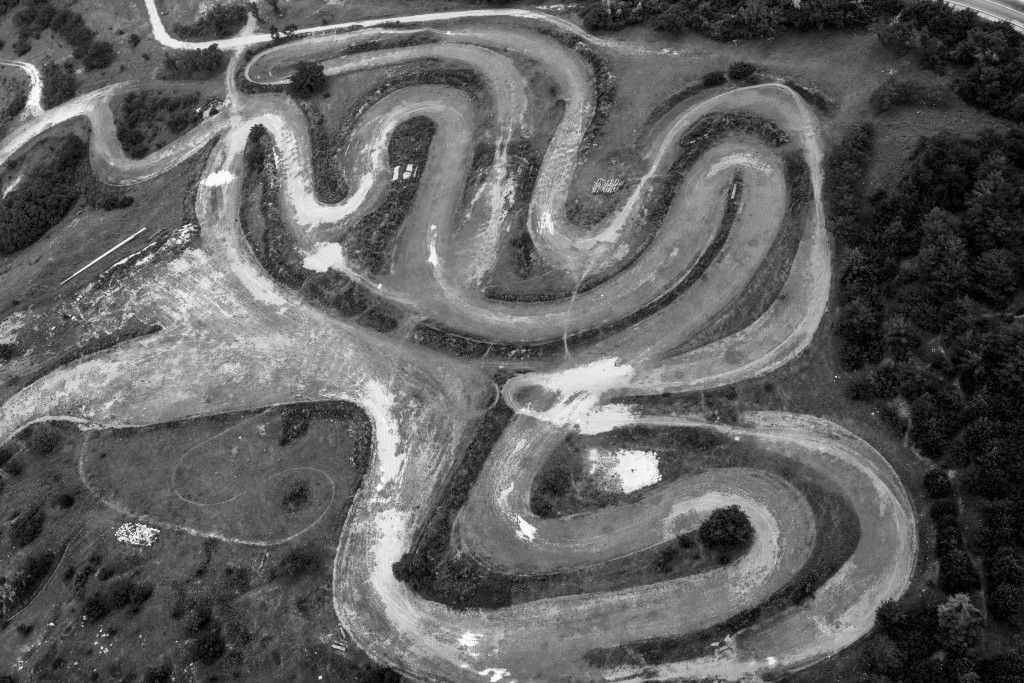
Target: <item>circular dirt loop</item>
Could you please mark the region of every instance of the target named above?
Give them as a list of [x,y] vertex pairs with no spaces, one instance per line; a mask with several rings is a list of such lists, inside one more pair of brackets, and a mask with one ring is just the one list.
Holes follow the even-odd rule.
[[[228,71],[228,99],[222,112],[146,159],[129,161],[119,148],[108,103],[129,84],[109,86],[24,120],[0,145],[0,164],[47,129],[80,115],[90,119],[92,164],[106,182],[129,184],[157,176],[195,154],[217,136],[195,198],[202,239],[173,260],[153,263],[126,281],[132,307],[158,315],[164,331],[60,367],[15,395],[0,412],[0,437],[36,420],[60,416],[94,425],[135,426],[301,400],[349,399],[363,408],[375,425],[375,458],[350,509],[335,559],[334,600],[341,627],[368,654],[421,681],[668,680],[783,672],[832,655],[869,631],[876,606],[907,589],[917,551],[915,519],[908,495],[882,456],[861,439],[820,417],[749,412],[734,426],[709,425],[698,418],[645,415],[610,398],[721,387],[772,372],[806,349],[825,312],[832,270],[821,200],[822,143],[815,116],[794,92],[776,83],[707,93],[675,108],[649,137],[645,173],[616,212],[587,232],[566,219],[566,199],[596,100],[593,71],[581,52],[533,29],[554,29],[596,51],[641,49],[590,37],[566,20],[522,10],[480,10],[376,21],[303,30],[301,39],[268,49],[241,65],[242,48],[270,42],[252,26],[220,47],[235,50]],[[735,636],[713,653],[686,660],[597,668],[595,652],[704,631],[764,602],[798,575],[816,542],[815,518],[802,491],[776,473],[743,467],[713,469],[656,485],[623,504],[550,520],[531,513],[530,486],[547,458],[570,433],[597,434],[626,426],[703,426],[731,439],[751,440],[782,463],[792,462],[844,497],[859,518],[861,536],[849,559],[806,600]],[[498,571],[527,576],[588,567],[650,549],[697,525],[711,509],[734,503],[746,511],[757,531],[752,548],[734,562],[707,572],[607,592],[543,599],[498,609],[458,611],[420,596],[395,577],[391,566],[407,553],[473,440],[483,407],[486,420],[511,407],[512,419],[486,442],[486,458],[454,522],[456,546]],[[246,140],[257,123],[272,137],[285,224],[302,256],[337,271],[404,311],[408,325],[387,336],[330,315],[270,277],[256,260],[239,223]],[[321,60],[330,74],[364,73],[376,85],[384,67],[437,64],[477,73],[483,95],[428,83],[395,89],[367,105],[354,122],[342,158],[350,195],[334,206],[315,199],[309,129],[299,106],[281,94],[242,94],[233,79],[236,72],[256,84],[281,83],[300,59]],[[554,83],[566,105],[541,162],[525,225],[543,263],[578,280],[600,273],[603,282],[572,297],[543,302],[505,302],[485,298],[479,283],[507,235],[516,180],[509,143],[531,135],[529,81],[520,70],[525,60]],[[378,277],[355,271],[335,243],[380,202],[393,179],[387,144],[397,126],[422,115],[436,127],[417,194],[396,238],[393,261]],[[680,144],[705,114],[745,113],[786,132],[789,142],[775,147],[754,134],[725,133],[686,166],[655,236],[643,242],[650,194],[680,156]],[[800,237],[777,299],[744,329],[680,354],[676,352],[736,307],[783,233]],[[420,346],[407,326],[421,322],[496,344],[546,343],[553,346],[500,388],[492,378],[495,359],[470,360]],[[496,152],[467,192],[478,130]],[[152,0],[146,0],[157,39],[171,49],[195,47],[167,36]],[[214,504],[238,494],[227,481],[193,495]],[[182,519],[153,520],[200,534]],[[803,167],[803,186],[786,174]]]

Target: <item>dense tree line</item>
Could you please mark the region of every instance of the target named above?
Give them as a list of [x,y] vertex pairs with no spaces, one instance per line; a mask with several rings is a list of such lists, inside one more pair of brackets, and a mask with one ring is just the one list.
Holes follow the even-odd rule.
[[215,4],[201,15],[193,24],[176,23],[173,27],[174,35],[182,40],[195,41],[203,41],[227,38],[236,34],[245,24],[247,17],[247,10],[243,4]]
[[[875,401],[883,417],[907,434],[918,450],[941,466],[925,475],[924,489],[935,501],[930,508],[939,562],[938,588],[950,594],[981,591],[991,619],[1018,627],[1024,611],[1024,465],[1018,446],[1024,439],[1024,422],[1019,407],[1024,399],[1024,320],[1019,319],[1024,267],[1024,132],[1014,129],[968,137],[944,133],[921,138],[895,186],[860,199],[859,184],[870,150],[870,128],[863,126],[851,130],[829,155],[826,169],[831,225],[845,248],[839,275],[841,308],[835,324],[843,363],[856,373],[849,389],[854,398]],[[959,635],[942,641],[944,650],[960,648],[953,659],[937,660],[932,656],[938,623],[914,626],[904,604],[899,624],[891,614],[879,614],[878,634],[871,640],[868,655],[873,672],[890,680],[962,681],[964,674],[981,675],[983,680],[1016,680],[990,672],[1024,671],[1016,655],[1002,655],[982,662]],[[965,495],[982,519],[966,538],[956,495]],[[931,637],[931,649],[913,646],[903,639],[910,631],[923,642]],[[970,622],[970,610],[962,604],[949,608]],[[958,470],[955,488],[943,470]]]
[[50,29],[73,48],[73,56],[83,64],[86,69],[100,69],[109,66],[117,56],[110,42],[97,40],[97,33],[87,26],[81,15],[69,9],[58,9],[48,0],[23,0],[20,9],[13,15],[14,24],[18,31],[18,39],[14,45],[15,54],[23,54],[31,48],[30,39],[39,39],[44,30]]
[[79,164],[87,157],[87,144],[76,136],[68,135],[62,140],[51,157],[37,167],[26,172],[18,186],[0,201],[0,255],[9,255],[37,241],[45,232],[58,223],[77,200],[80,193],[77,178]]
[[616,30],[648,21],[659,30],[674,33],[690,30],[718,40],[728,40],[774,36],[784,29],[815,30],[866,28],[874,18],[897,12],[900,0],[877,0],[865,2],[854,0],[805,0],[797,4],[784,0],[654,0],[638,3],[616,0],[610,3],[594,2],[583,9],[582,18],[588,30]]
[[215,44],[203,49],[179,50],[165,53],[164,58],[163,70],[161,76],[166,79],[207,79],[221,69],[224,59],[223,51]]

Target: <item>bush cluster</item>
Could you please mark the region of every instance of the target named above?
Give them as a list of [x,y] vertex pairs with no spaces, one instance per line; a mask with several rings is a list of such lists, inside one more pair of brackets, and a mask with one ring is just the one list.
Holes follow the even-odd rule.
[[187,80],[191,79],[202,80],[212,76],[221,69],[224,61],[224,54],[215,43],[204,49],[180,50],[165,53],[161,77],[169,80],[174,79]]
[[76,89],[76,85],[70,62],[60,64],[47,60],[40,69],[42,83],[41,104],[44,109],[50,109],[74,97]]

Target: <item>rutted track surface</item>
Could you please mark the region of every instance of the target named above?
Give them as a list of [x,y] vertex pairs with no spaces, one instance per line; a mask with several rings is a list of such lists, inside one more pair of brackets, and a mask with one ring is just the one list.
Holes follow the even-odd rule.
[[[321,206],[313,196],[308,136],[301,112],[282,95],[241,95],[229,82],[225,111],[154,155],[135,162],[123,156],[116,139],[107,102],[122,85],[87,94],[27,122],[0,145],[0,163],[52,126],[83,115],[92,123],[92,163],[106,181],[125,184],[155,177],[187,158],[220,133],[203,175],[228,181],[200,184],[196,204],[203,244],[142,273],[131,305],[158,311],[165,331],[59,369],[13,396],[0,414],[0,435],[7,436],[34,420],[61,415],[98,425],[146,425],[185,417],[302,400],[346,399],[363,406],[375,424],[376,455],[343,529],[335,564],[334,601],[343,629],[367,652],[419,680],[642,680],[710,676],[737,678],[746,673],[804,666],[849,644],[869,630],[876,605],[905,591],[917,552],[916,528],[910,500],[892,469],[870,445],[823,419],[775,413],[744,414],[739,426],[703,425],[732,437],[748,439],[810,468],[851,501],[864,531],[854,554],[815,596],[715,658],[605,671],[591,668],[582,658],[590,650],[705,629],[765,600],[805,562],[816,531],[806,501],[783,478],[754,470],[717,470],[658,489],[636,504],[555,520],[539,520],[529,513],[529,487],[546,454],[572,429],[592,433],[632,424],[693,426],[699,418],[645,416],[608,401],[611,397],[712,388],[767,374],[807,348],[825,310],[831,274],[821,201],[821,144],[813,114],[791,90],[772,85],[729,91],[686,104],[657,136],[648,156],[650,171],[622,210],[589,234],[564,219],[564,206],[580,140],[593,112],[593,91],[585,62],[548,37],[462,25],[440,43],[338,58],[331,52],[393,31],[340,32],[271,49],[244,71],[255,80],[279,80],[291,61],[314,54],[334,72],[369,69],[432,56],[479,70],[495,104],[492,125],[499,152],[485,182],[486,218],[467,222],[460,207],[476,114],[468,98],[447,87],[416,85],[379,101],[357,124],[345,154],[354,191],[340,206]],[[419,198],[400,235],[399,260],[392,274],[370,284],[398,303],[454,328],[500,341],[530,341],[568,334],[630,315],[685,275],[719,224],[734,172],[743,175],[744,196],[731,234],[703,275],[670,305],[572,357],[544,361],[543,372],[519,375],[503,388],[502,396],[518,413],[492,452],[459,522],[459,541],[490,561],[524,574],[590,564],[653,546],[696,524],[710,508],[736,502],[748,512],[757,530],[757,543],[739,562],[720,570],[615,592],[562,597],[488,611],[458,612],[420,597],[394,577],[391,566],[404,554],[453,466],[471,423],[494,395],[485,370],[397,338],[380,336],[330,316],[270,279],[256,262],[239,226],[243,153],[251,126],[263,123],[274,139],[286,210],[298,243],[309,250],[345,231],[346,221],[372,205],[389,179],[384,150],[392,128],[415,115],[429,115],[439,124]],[[504,52],[525,52],[551,72],[570,103],[546,155],[528,226],[542,256],[574,275],[621,257],[619,246],[640,228],[645,182],[666,171],[681,137],[704,112],[745,111],[774,121],[787,131],[811,172],[812,205],[800,215],[803,237],[778,300],[745,330],[678,356],[670,353],[734,304],[775,240],[789,201],[778,158],[748,135],[714,146],[690,169],[654,242],[621,274],[567,302],[512,304],[485,299],[464,272],[456,242],[498,239],[503,223],[504,144],[526,124],[523,81]],[[512,16],[586,36],[565,20],[516,10],[436,14],[410,18],[412,22]],[[167,37],[151,0],[147,0],[157,39],[172,48],[193,46]],[[219,44],[229,49],[265,43],[269,37],[250,33]]]

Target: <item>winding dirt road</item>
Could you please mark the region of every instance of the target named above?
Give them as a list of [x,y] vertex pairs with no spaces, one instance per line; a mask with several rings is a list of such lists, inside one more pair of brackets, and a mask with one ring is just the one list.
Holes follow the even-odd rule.
[[[190,416],[308,400],[345,399],[359,404],[375,423],[375,456],[341,534],[334,569],[334,602],[342,628],[368,654],[421,681],[665,680],[710,676],[728,679],[801,667],[839,651],[867,632],[877,605],[907,589],[917,553],[915,518],[908,495],[886,460],[866,442],[824,419],[778,413],[746,413],[736,426],[710,425],[695,416],[650,416],[608,401],[621,396],[711,388],[766,375],[807,349],[825,311],[832,270],[821,200],[821,140],[813,113],[792,90],[769,84],[718,92],[679,105],[647,151],[648,171],[621,210],[589,233],[565,219],[565,204],[582,137],[594,112],[594,92],[586,62],[554,40],[528,31],[462,23],[435,43],[344,56],[339,51],[396,31],[340,25],[302,31],[316,36],[261,52],[243,71],[253,82],[278,82],[298,58],[323,60],[331,74],[373,70],[430,57],[479,71],[495,106],[488,124],[499,151],[479,193],[486,210],[469,212],[461,204],[472,137],[482,115],[465,94],[446,86],[414,86],[380,99],[357,121],[344,157],[353,192],[340,205],[322,205],[313,196],[308,130],[298,108],[282,95],[243,95],[229,79],[225,110],[159,152],[139,161],[126,159],[116,140],[108,103],[123,85],[81,96],[22,125],[0,144],[0,164],[54,125],[85,115],[92,125],[91,162],[106,181],[126,185],[157,176],[191,156],[218,135],[195,199],[202,240],[175,259],[155,262],[130,276],[128,306],[158,316],[165,330],[61,367],[16,394],[0,411],[0,438],[38,420],[65,416],[93,426],[150,425]],[[628,316],[685,278],[714,238],[735,173],[743,178],[743,195],[732,230],[708,268],[673,303],[571,356],[539,361],[541,371],[518,375],[503,386],[500,396],[518,413],[494,448],[458,520],[460,543],[489,562],[524,575],[587,565],[646,549],[694,526],[712,508],[735,503],[746,509],[758,532],[753,549],[732,565],[697,575],[610,592],[542,600],[495,610],[460,612],[424,599],[395,578],[391,567],[408,549],[457,461],[460,448],[494,396],[490,364],[444,356],[397,336],[381,335],[331,316],[271,279],[257,263],[239,225],[245,144],[253,125],[264,125],[274,140],[285,212],[299,244],[311,252],[339,238],[352,220],[374,207],[391,177],[385,166],[387,139],[400,122],[423,114],[439,124],[417,201],[402,230],[395,268],[387,277],[362,281],[425,318],[497,341],[530,341],[562,336]],[[530,514],[529,487],[546,457],[572,430],[595,434],[630,425],[697,426],[756,443],[783,461],[798,462],[850,501],[863,530],[854,554],[814,597],[757,629],[737,634],[734,645],[716,656],[633,668],[597,669],[583,659],[589,651],[705,629],[769,598],[806,563],[817,531],[807,502],[794,486],[775,474],[746,468],[717,469],[652,489],[639,502],[561,519],[541,520]],[[799,216],[800,243],[777,300],[747,328],[679,355],[674,351],[736,305],[780,234],[790,202],[779,152],[749,136],[730,136],[700,157],[680,184],[664,224],[641,256],[605,283],[566,301],[513,304],[486,299],[465,272],[464,240],[480,240],[482,261],[504,230],[508,177],[504,145],[528,127],[527,85],[510,53],[526,56],[549,73],[567,102],[531,200],[529,229],[544,259],[578,276],[598,262],[614,273],[624,245],[642,228],[647,187],[671,166],[680,138],[706,113],[741,111],[771,120],[786,131],[811,173],[812,202]],[[561,28],[601,49],[630,49],[618,43],[593,40],[569,21],[534,12],[481,10],[404,17],[406,24],[510,17]],[[170,48],[203,47],[169,38],[151,0],[146,0],[157,39]],[[245,34],[218,44],[231,50],[270,41],[250,25]],[[212,531],[167,518],[159,521],[211,536]],[[332,264],[361,279],[340,259]]]

